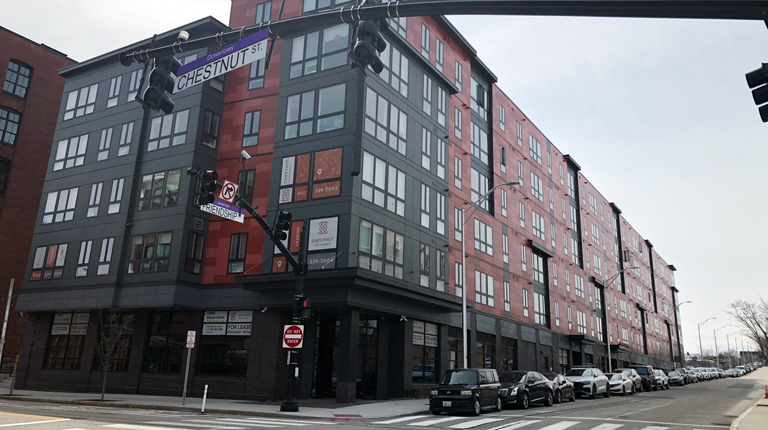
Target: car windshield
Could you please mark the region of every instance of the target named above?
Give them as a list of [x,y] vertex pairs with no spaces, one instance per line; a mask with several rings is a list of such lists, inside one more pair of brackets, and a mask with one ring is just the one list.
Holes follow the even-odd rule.
[[673,371],[669,373],[668,376],[671,376],[675,377],[680,376],[680,373],[676,371]]
[[505,383],[519,383],[528,372],[504,372],[499,375],[500,382]]
[[476,371],[466,370],[448,370],[443,376],[441,381],[441,385],[478,385],[478,377]]
[[648,375],[649,373],[647,369],[648,368],[637,368],[635,369],[638,374],[644,375]]
[[606,376],[609,376],[610,380],[613,381],[620,381],[623,379],[621,374],[612,374],[608,373],[610,374],[606,374]]
[[654,374],[657,376],[661,376],[661,371],[659,370],[654,370]]
[[630,377],[631,375],[631,371],[629,370],[623,370],[622,373],[627,376]]
[[578,377],[579,376],[583,376],[584,374],[587,370],[583,369],[572,369],[568,371],[565,376],[574,376]]

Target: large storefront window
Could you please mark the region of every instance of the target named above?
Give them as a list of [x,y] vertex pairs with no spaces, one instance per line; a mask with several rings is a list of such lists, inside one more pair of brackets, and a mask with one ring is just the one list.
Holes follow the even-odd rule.
[[[105,363],[107,363],[110,372],[127,372],[134,331],[135,314],[108,313],[102,316],[102,324],[98,331],[98,343],[96,348],[103,348],[103,360],[98,351],[95,350],[92,369],[95,371],[104,371]],[[114,345],[114,352],[109,352],[110,345]]]
[[517,348],[516,339],[505,337],[502,335],[500,343],[496,349],[497,349],[498,354],[496,366],[497,370],[502,371],[506,371],[517,370],[517,363],[516,359],[517,353]]
[[187,313],[157,312],[153,314],[143,371],[150,373],[180,373],[182,365],[182,359],[186,343],[187,321]]
[[436,383],[439,375],[438,368],[436,364],[436,353],[438,345],[437,325],[414,320],[413,325],[413,359],[412,382],[417,383]]
[[43,369],[50,370],[79,370],[81,361],[84,342],[88,326],[89,313],[56,313],[54,317],[53,323],[46,347],[45,359],[43,363]]
[[452,327],[448,327],[448,347],[449,351],[448,364],[448,369],[463,368],[464,365],[463,360],[463,340],[461,334],[461,328]]
[[563,373],[567,372],[570,368],[569,351],[565,349],[560,349],[559,352],[559,358],[560,372]]
[[247,369],[249,346],[252,324],[253,311],[206,311],[204,315],[199,360],[198,373],[205,374],[235,376],[245,376]]
[[477,332],[476,353],[476,358],[475,367],[480,368],[495,368],[494,358],[495,346],[495,336],[490,334]]

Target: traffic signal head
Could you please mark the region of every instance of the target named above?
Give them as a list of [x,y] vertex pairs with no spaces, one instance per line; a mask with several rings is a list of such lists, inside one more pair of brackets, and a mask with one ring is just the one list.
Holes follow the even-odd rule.
[[175,82],[175,75],[182,64],[174,57],[159,59],[153,59],[153,67],[148,76],[148,85],[141,97],[144,103],[155,111],[162,111],[167,114],[172,113],[174,106],[174,102],[168,97],[167,93],[172,93]]
[[205,170],[202,174],[199,192],[194,203],[198,206],[201,206],[213,203],[215,199],[213,194],[216,190],[218,186],[217,182],[218,176],[217,172],[213,170]]
[[[768,103],[768,76],[768,64],[764,63],[760,68],[746,74],[746,78],[749,88],[753,89],[752,94],[755,104],[759,106]],[[768,122],[768,105],[765,105],[758,108],[763,123]]]
[[366,20],[360,21],[355,30],[355,40],[350,51],[350,56],[353,61],[353,67],[359,67],[364,68],[368,66],[377,74],[381,73],[384,67],[383,63],[379,57],[379,53],[383,52],[387,46],[386,42],[381,35],[380,31],[388,26],[386,18],[379,20]]
[[311,304],[309,300],[305,298],[299,302],[299,318],[302,320],[306,320],[310,318],[311,316]]
[[275,218],[273,230],[274,232],[273,241],[283,241],[287,240],[288,236],[288,232],[291,226],[292,214],[289,212],[278,210]]

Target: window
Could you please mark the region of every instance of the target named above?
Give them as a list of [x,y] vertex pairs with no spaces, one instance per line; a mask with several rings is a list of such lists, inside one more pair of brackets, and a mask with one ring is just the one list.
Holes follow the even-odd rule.
[[151,122],[149,138],[147,146],[147,152],[167,148],[172,144],[174,146],[186,143],[189,110],[185,110],[154,118]]
[[399,17],[397,18],[390,18],[389,21],[392,25],[396,32],[400,34],[404,39],[407,35],[407,17]]
[[590,193],[589,192],[590,208],[590,209],[593,214],[597,214],[597,205],[596,198]]
[[[473,168],[471,170],[471,201],[474,202],[478,200],[486,194],[488,193],[489,187],[489,181],[487,177],[483,175]],[[489,203],[487,202],[491,199],[487,198],[477,206],[487,211],[489,210]]]
[[568,326],[569,330],[572,330],[572,325],[573,327],[572,320],[572,309],[569,305],[567,308]]
[[112,138],[112,133],[113,129],[111,127],[101,131],[99,146],[99,150],[97,158],[97,161],[102,161],[107,159]]
[[505,189],[501,189],[501,212],[502,216],[506,218],[508,216],[507,201],[507,193]]
[[581,267],[582,263],[581,259],[579,255],[579,243],[577,239],[572,239],[572,257],[573,263],[579,267]]
[[522,271],[527,272],[527,250],[525,246],[526,245],[521,244],[521,265]]
[[447,150],[447,146],[444,140],[440,139],[437,139],[437,176],[444,180],[446,179],[446,168]]
[[420,218],[421,226],[428,228],[430,227],[430,193],[431,189],[425,184],[421,184]]
[[524,185],[524,168],[523,163],[522,161],[518,161],[518,181],[520,182],[520,186],[523,187]]
[[187,331],[187,314],[178,312],[155,312],[152,317],[146,349],[143,371],[149,373],[160,373],[167,374],[180,373],[182,366],[182,360]]
[[575,186],[576,180],[574,175],[570,170],[568,173],[568,181],[569,197],[573,199],[576,199],[575,193],[576,189],[576,184]]
[[69,92],[65,108],[64,120],[68,120],[74,117],[79,117],[84,115],[93,113],[95,105],[98,89],[98,84],[93,84],[93,85]]
[[438,100],[437,105],[438,110],[437,114],[437,118],[438,122],[441,126],[446,127],[446,121],[447,111],[448,103],[447,105],[446,93],[444,89],[440,87],[437,87]]
[[457,60],[456,59],[455,66],[455,80],[454,82],[456,86],[459,90],[459,92],[463,92],[463,67],[461,63]]
[[199,234],[193,232],[189,232],[188,238],[184,271],[189,273],[200,274],[202,269],[203,254],[205,243],[205,235]]
[[475,302],[486,305],[490,307],[494,307],[494,284],[493,277],[491,276],[476,270],[475,273]]
[[110,203],[108,209],[108,214],[112,214],[120,212],[120,202],[122,198],[123,187],[124,183],[124,178],[120,178],[112,180],[112,185],[110,197]]
[[555,228],[555,224],[551,222],[551,226],[550,233],[552,250],[554,251],[556,248],[556,241]]
[[[323,30],[296,37],[292,41],[290,79],[311,74],[318,72],[318,60],[320,63],[320,70],[326,70],[347,64],[347,49],[349,42],[349,24],[340,24]],[[321,54],[319,59],[317,53]]]
[[457,156],[455,156],[454,173],[454,184],[456,188],[461,189],[462,187],[462,160]]
[[554,211],[554,198],[553,189],[550,185],[549,190],[549,199],[550,211]]
[[559,165],[560,173],[560,181],[561,185],[564,185],[564,169],[562,164]]
[[[101,337],[110,333],[114,330],[119,330],[120,336],[116,342],[116,347],[111,364],[108,370],[112,372],[127,372],[129,361],[135,322],[135,315],[122,313],[109,313],[102,315],[102,322],[97,332],[97,349],[101,345],[107,346],[109,343],[101,343]],[[95,353],[92,369],[95,371],[103,371],[105,370],[101,359]]]
[[413,360],[412,383],[436,383],[439,376],[436,358],[438,346],[438,329],[437,325],[420,321],[413,321]]
[[[408,98],[409,66],[409,61],[407,57],[401,54],[402,53],[389,42],[386,49],[379,55],[384,65],[384,69],[379,75],[384,81],[389,82],[392,88],[404,97]],[[399,18],[404,21],[407,18]]]
[[626,318],[627,316],[627,309],[625,300],[621,299],[623,300],[620,300],[620,314],[622,318]]
[[56,171],[77,166],[81,166],[84,162],[85,154],[87,148],[88,134],[82,135],[60,141],[58,143],[53,170]]
[[563,240],[564,254],[567,255],[568,255],[568,242],[569,242],[567,233],[564,232],[563,235]]
[[165,232],[161,233],[152,233],[143,235],[133,236],[132,241],[132,248],[128,270],[128,274],[139,273],[163,272],[168,271],[170,251],[172,236],[172,232]]
[[422,128],[422,133],[421,156],[421,165],[425,170],[430,171],[431,163],[431,159],[432,133],[425,128]]
[[446,200],[447,202],[446,196],[438,192],[435,193],[436,197],[436,229],[438,234],[445,235],[446,213]]
[[557,263],[553,261],[552,263],[553,283],[554,286],[558,286],[558,274]]
[[436,249],[437,270],[436,271],[436,289],[439,291],[445,291],[445,285],[447,281],[446,254],[445,252]]
[[16,143],[16,137],[18,133],[18,129],[21,115],[17,112],[8,108],[0,107],[0,143],[4,143],[12,145]]
[[565,220],[566,218],[566,209],[565,201],[564,197],[561,197],[561,201],[562,219]]
[[545,283],[544,268],[544,260],[539,254],[532,252],[531,257],[532,257],[533,277],[533,281],[543,284]]
[[454,270],[455,278],[454,277],[455,285],[455,294],[461,298],[463,291],[463,267],[461,263],[455,262],[454,266]]
[[313,12],[311,11],[326,9],[335,8],[347,3],[351,0],[303,0],[303,13]]
[[404,236],[393,231],[361,219],[359,239],[359,249],[358,266],[361,268],[394,277],[399,279],[403,279],[403,262]]
[[424,113],[428,116],[432,116],[432,85],[433,81],[425,73],[423,76],[423,92],[422,109]]
[[592,239],[595,244],[600,245],[599,233],[599,229],[598,228],[595,224],[591,224],[592,235]]
[[461,110],[457,107],[455,107],[454,114],[455,112],[454,119],[454,134],[457,139],[461,139],[462,137],[462,115]]
[[257,5],[255,21],[255,25],[263,23],[268,23],[271,19],[271,10],[272,2],[268,1]]
[[405,216],[405,173],[391,165],[388,166],[384,160],[374,156],[370,153],[364,151],[363,164],[363,173],[362,198],[401,216]]
[[204,120],[203,129],[202,144],[211,148],[216,148],[218,141],[220,124],[221,118],[219,114],[206,110]]
[[523,140],[522,135],[523,135],[522,130],[522,124],[518,121],[517,123],[516,121],[517,128],[516,126],[517,136],[517,140],[518,146],[522,148],[523,144]]
[[488,94],[484,87],[472,78],[471,79],[471,109],[477,113],[480,117],[487,121]]
[[248,233],[236,233],[231,235],[227,271],[228,274],[245,274],[244,267],[246,257]]
[[9,160],[0,157],[0,195],[3,195],[5,193],[6,185],[8,181],[8,178],[11,164]]
[[584,285],[583,284],[583,279],[580,275],[576,274],[575,276],[574,274],[575,280],[575,291],[577,296],[583,298],[585,297]]
[[[314,129],[318,133],[344,128],[344,111],[346,91],[346,83],[324,88],[319,90],[306,92],[288,97],[286,113],[285,140],[312,134]],[[317,112],[315,115],[315,96],[317,92]],[[313,124],[317,120],[316,128]]]
[[435,48],[436,56],[435,65],[438,70],[442,73],[444,70],[444,45],[436,36],[435,40],[436,50]]
[[507,233],[503,233],[502,235],[503,255],[503,262],[505,263],[509,263],[509,252],[508,237]]
[[87,213],[87,217],[93,217],[98,215],[100,200],[103,186],[103,182],[92,184],[90,194],[88,208]]
[[531,172],[531,192],[534,197],[543,202],[543,196],[542,189],[543,187],[541,178],[532,171]]
[[520,226],[521,228],[525,228],[525,206],[523,201],[519,202],[519,212]]
[[484,130],[483,130],[472,121],[471,127],[472,135],[471,133],[472,155],[479,159],[484,164],[488,165],[489,160],[488,157],[488,137]]
[[503,105],[499,105],[499,126],[500,130],[505,131],[505,109]]
[[555,302],[555,322],[557,327],[561,326],[560,325],[560,317],[559,306],[559,302]]
[[381,142],[389,145],[393,149],[406,156],[407,121],[407,117],[406,113],[398,109],[394,104],[390,104],[383,96],[379,95],[369,87],[366,93],[366,103],[364,128],[367,133],[375,137]]
[[546,327],[549,323],[547,313],[547,307],[546,298],[544,295],[534,291],[534,309],[535,323]]
[[535,211],[532,210],[532,220],[533,232],[534,236],[545,242],[545,235],[544,218]]
[[87,275],[88,265],[90,261],[91,250],[93,241],[91,240],[81,242],[80,251],[79,249],[77,268],[76,267],[75,277],[83,277]]
[[430,259],[430,247],[424,244],[420,244],[419,260],[420,274],[420,285],[425,287],[429,287],[430,269],[431,264]]
[[255,179],[255,170],[246,170],[238,172],[238,193],[242,196],[243,200],[251,204],[253,200],[254,185]]
[[51,333],[47,340],[43,365],[43,369],[48,370],[79,370],[81,361],[83,348],[88,327],[89,313],[63,314],[58,313],[54,315]]
[[117,105],[119,100],[119,96],[122,80],[122,76],[118,76],[111,79],[110,82],[109,96],[107,100],[107,108],[113,107]]
[[177,205],[179,194],[179,186],[181,175],[181,169],[164,172],[160,172],[143,176],[139,199],[138,211],[154,209]]
[[533,136],[529,134],[529,152],[531,156],[537,163],[541,164],[541,146],[539,142]]
[[528,318],[529,314],[529,308],[528,291],[525,289],[522,290],[523,297],[522,301],[523,305],[523,316]]
[[250,90],[262,88],[264,87],[265,69],[265,59],[260,59],[250,65],[248,88]]
[[421,46],[421,53],[429,62],[430,52],[430,30],[426,25],[422,23]]
[[246,112],[244,121],[244,125],[242,147],[258,146],[260,127],[261,110],[256,111]]
[[51,245],[36,248],[35,256],[33,262],[30,280],[32,281],[56,279],[61,279],[63,275],[63,268],[65,263],[68,244],[61,244],[59,245]]
[[578,332],[586,335],[586,315],[584,312],[577,310],[577,328]]
[[119,143],[118,156],[128,155],[130,151],[130,145],[132,142],[134,123],[130,122],[122,125],[121,128],[120,140]]
[[505,281],[503,282],[504,304],[504,308],[505,312],[509,312],[511,310],[510,295],[510,286],[509,282]]
[[570,287],[570,270],[566,267],[565,271],[566,283],[566,291],[569,292],[570,292],[571,288]]
[[463,222],[463,218],[464,214],[460,208],[454,208],[454,222],[455,236],[455,240],[462,241],[464,223]]
[[144,68],[132,71],[130,76],[129,83],[129,90],[128,99],[129,101],[134,100],[138,91],[140,86],[143,73],[143,69]]
[[575,231],[578,231],[578,217],[577,212],[575,206],[572,205],[574,204],[570,204],[570,213],[571,229]]
[[474,223],[474,248],[491,256],[493,255],[493,238],[492,227],[475,218]]
[[32,69],[25,64],[17,61],[11,60],[9,63],[3,86],[3,90],[21,98],[25,98],[31,77]]
[[59,191],[49,192],[47,197],[44,215],[42,220],[42,224],[49,224],[55,222],[71,221],[73,219],[78,193],[78,187]]

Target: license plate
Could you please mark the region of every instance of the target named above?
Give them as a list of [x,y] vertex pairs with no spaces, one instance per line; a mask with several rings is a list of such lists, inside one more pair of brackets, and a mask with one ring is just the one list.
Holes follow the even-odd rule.
[[452,402],[450,401],[443,401],[442,404],[443,407],[452,407]]

